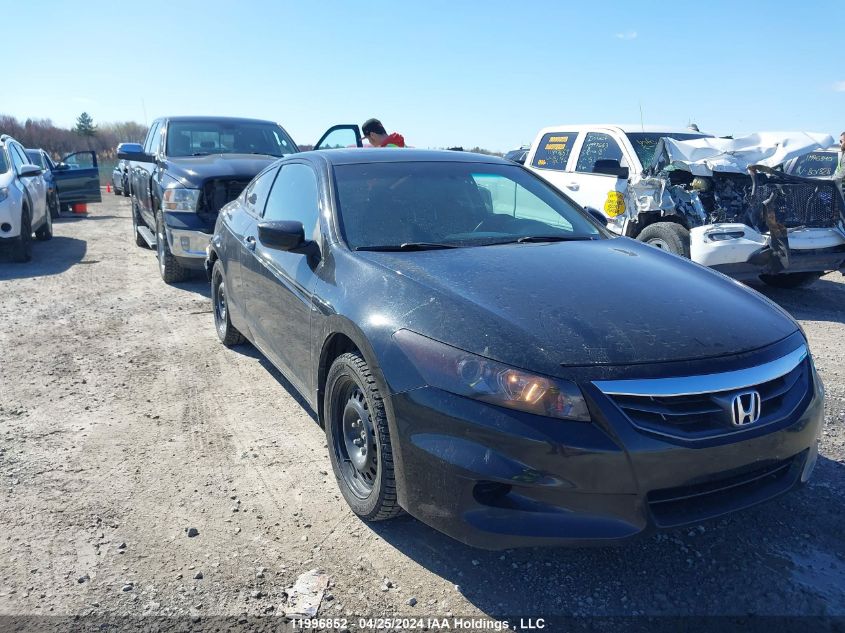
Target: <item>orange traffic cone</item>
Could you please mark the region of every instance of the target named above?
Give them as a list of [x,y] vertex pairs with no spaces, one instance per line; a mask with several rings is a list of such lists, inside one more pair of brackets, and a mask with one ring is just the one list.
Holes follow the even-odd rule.
[[74,203],[72,206],[74,214],[87,214],[87,204],[83,203]]
[[111,193],[111,188],[110,183],[107,183],[107,193]]

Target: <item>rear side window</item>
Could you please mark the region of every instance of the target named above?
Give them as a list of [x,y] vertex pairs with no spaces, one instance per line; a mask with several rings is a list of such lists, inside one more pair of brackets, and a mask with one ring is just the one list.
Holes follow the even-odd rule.
[[580,172],[593,173],[596,162],[600,160],[612,160],[621,161],[623,155],[621,149],[616,141],[610,135],[603,133],[591,132],[586,135],[576,166],[576,171]]
[[4,148],[0,146],[0,174],[7,172],[9,168],[9,164],[6,156],[6,152]]
[[571,153],[572,148],[578,132],[554,132],[543,136],[532,161],[532,166],[537,168],[563,171],[566,167],[567,162]]

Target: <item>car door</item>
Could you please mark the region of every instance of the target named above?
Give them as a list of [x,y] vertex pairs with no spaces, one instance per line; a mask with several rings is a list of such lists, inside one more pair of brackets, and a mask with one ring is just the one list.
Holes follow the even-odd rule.
[[[146,224],[150,227],[155,227],[155,220],[151,192],[152,179],[153,173],[157,166],[155,162],[131,161],[131,169],[134,176],[130,187],[138,208]],[[153,124],[145,140],[143,148],[144,154],[152,155],[159,149],[160,131],[163,124],[162,120],[157,120]]]
[[[280,367],[294,386],[304,394],[311,393],[311,354],[310,335],[313,289],[317,280],[315,271],[319,265],[318,259],[308,254],[283,251],[266,247],[256,235],[251,264],[243,266],[243,275],[251,277],[247,298],[247,309],[259,347]],[[317,240],[320,234],[318,175],[310,164],[302,162],[286,162],[281,167],[269,193],[260,221],[298,221],[302,223],[306,240]]]
[[233,204],[226,205],[221,209],[220,220],[222,230],[218,231],[220,239],[218,254],[223,262],[227,282],[229,303],[234,305],[235,310],[244,314],[248,323],[250,318],[247,312],[247,284],[255,284],[255,279],[243,273],[243,265],[250,266],[254,264],[253,251],[256,245],[257,227],[269,192],[279,168],[275,163],[257,175]]
[[624,192],[627,186],[627,180],[614,175],[596,172],[598,161],[615,161],[620,165],[629,165],[631,160],[623,151],[620,141],[608,131],[593,130],[585,133],[582,140],[574,149],[577,159],[571,160],[565,178],[563,191],[581,205],[603,211],[612,191]]
[[55,166],[53,177],[61,205],[76,203],[93,203],[102,201],[100,189],[99,172],[96,151],[81,151],[66,156]]
[[357,147],[361,148],[363,145],[361,138],[361,132],[359,126],[354,124],[340,124],[331,127],[326,131],[314,147],[314,150]]
[[[38,227],[43,221],[46,216],[47,211],[46,198],[46,185],[42,175],[31,176],[18,179],[24,189],[29,202],[31,217],[31,221],[33,228]],[[20,174],[21,168],[25,165],[34,165],[27,156],[23,147],[14,143],[9,145],[12,161],[17,174]]]

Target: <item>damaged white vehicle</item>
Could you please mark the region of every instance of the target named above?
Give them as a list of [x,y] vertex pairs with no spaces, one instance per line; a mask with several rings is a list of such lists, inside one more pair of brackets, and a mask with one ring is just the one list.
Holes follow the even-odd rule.
[[[736,139],[704,138],[680,141],[665,137],[659,142],[650,166],[639,176],[630,179],[625,195],[627,211],[610,222],[626,235],[637,235],[643,224],[650,225],[652,233],[659,223],[667,233],[678,233],[673,224],[688,229],[689,256],[695,261],[741,280],[760,279],[768,284],[781,287],[797,287],[811,283],[827,272],[845,269],[845,202],[834,182],[788,175],[779,168],[786,162],[832,143],[830,136],[804,133],[759,133]],[[657,240],[656,246],[669,248],[672,242]]]

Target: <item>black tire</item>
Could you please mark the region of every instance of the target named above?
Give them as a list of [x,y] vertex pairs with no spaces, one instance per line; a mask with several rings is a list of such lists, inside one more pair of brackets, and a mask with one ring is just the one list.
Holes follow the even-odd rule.
[[769,286],[786,289],[793,289],[809,287],[825,274],[821,272],[803,272],[801,273],[789,273],[773,275],[760,275],[760,279]]
[[35,237],[40,241],[49,241],[53,236],[52,216],[48,209],[45,215],[45,222],[35,233]]
[[128,179],[125,174],[122,180],[122,188],[121,186],[123,196],[125,197],[129,197],[129,190]]
[[688,258],[690,257],[690,236],[689,232],[686,228],[679,224],[671,222],[659,222],[646,226],[637,237],[638,240],[674,254]]
[[11,257],[12,261],[20,263],[30,262],[32,255],[32,232],[31,219],[28,208],[24,207],[22,211],[21,220],[21,231],[19,237],[13,241],[11,249]]
[[156,215],[156,238],[157,256],[160,274],[164,282],[170,284],[186,280],[190,273],[178,262],[172,254],[167,242],[162,213],[159,211]]
[[215,329],[220,340],[227,347],[243,344],[247,339],[232,325],[228,308],[228,299],[226,293],[226,286],[222,263],[218,259],[214,264],[212,272],[211,289]]
[[60,205],[58,197],[58,194],[55,190],[50,198],[49,196],[48,203],[49,211],[52,218],[55,219],[60,217]]
[[353,512],[364,520],[375,521],[391,519],[404,513],[397,500],[392,449],[387,418],[382,398],[368,365],[358,352],[349,352],[338,357],[331,366],[326,383],[324,402],[325,428],[330,459],[340,490]]
[[138,217],[134,202],[131,202],[131,208],[133,231],[136,246],[144,248],[148,248],[148,245],[146,241],[141,235],[138,229],[139,227]]

